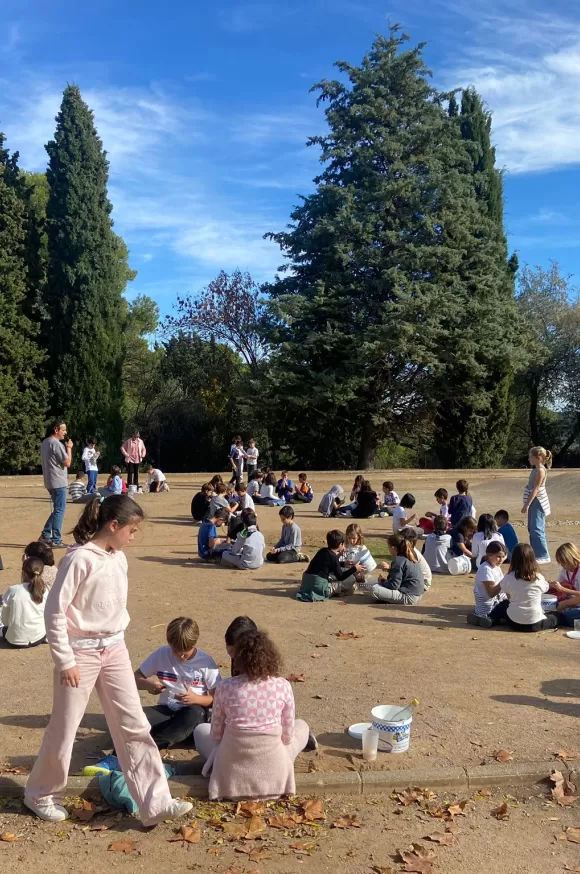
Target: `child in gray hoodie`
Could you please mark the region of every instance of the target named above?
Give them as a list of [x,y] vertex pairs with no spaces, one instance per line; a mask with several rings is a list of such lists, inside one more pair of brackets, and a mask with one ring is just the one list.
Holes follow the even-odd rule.
[[244,570],[260,568],[264,562],[265,539],[257,527],[257,518],[255,513],[245,511],[246,527],[240,532],[231,548],[222,553],[221,562],[222,566]]

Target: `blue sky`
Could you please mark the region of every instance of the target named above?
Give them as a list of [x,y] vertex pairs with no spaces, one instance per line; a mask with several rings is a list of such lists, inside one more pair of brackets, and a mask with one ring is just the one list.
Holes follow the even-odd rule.
[[580,282],[580,219],[576,205],[580,188],[580,8],[567,0],[555,0],[549,13],[541,0],[392,0],[265,0],[176,0],[165,6],[151,0],[102,0],[91,4],[68,0],[3,0],[0,27],[0,127],[7,135],[9,148],[20,151],[23,168],[40,171],[46,164],[45,142],[51,137],[63,87],[69,82],[77,83],[95,113],[97,126],[110,158],[110,192],[117,231],[126,239],[138,277],[129,292],[151,294],[168,313],[177,294],[198,290],[222,269],[246,268],[259,280],[271,278],[281,261],[278,247],[262,238],[264,232],[283,228],[299,195],[308,193],[319,165],[317,149],[304,147],[307,137],[323,129],[323,115],[309,89],[317,80],[334,75],[332,63],[339,58],[358,63],[378,32],[386,30],[389,21],[402,23],[414,42],[427,41],[426,58],[440,87],[476,86],[494,113],[494,137],[500,165],[505,168],[506,220],[510,245],[523,262],[545,264],[554,258]]

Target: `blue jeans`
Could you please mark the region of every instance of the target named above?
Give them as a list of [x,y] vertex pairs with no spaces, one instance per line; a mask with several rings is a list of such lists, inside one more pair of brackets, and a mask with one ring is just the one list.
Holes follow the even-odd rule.
[[571,627],[574,627],[574,620],[580,620],[580,606],[576,606],[560,612],[558,614],[561,624]]
[[87,472],[88,482],[87,491],[93,495],[96,491],[98,471],[91,470]]
[[55,544],[60,544],[62,541],[62,535],[61,530],[64,518],[67,496],[67,487],[61,487],[49,490],[52,507],[52,512],[47,520],[41,535],[42,538]]
[[530,543],[537,560],[550,560],[549,552],[545,534],[546,518],[539,501],[536,497],[530,505],[528,509],[528,530],[530,538]]

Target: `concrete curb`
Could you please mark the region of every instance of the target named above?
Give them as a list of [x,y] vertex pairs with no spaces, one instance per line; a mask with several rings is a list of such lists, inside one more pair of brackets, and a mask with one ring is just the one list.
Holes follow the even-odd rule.
[[[452,790],[458,793],[486,787],[531,786],[547,779],[554,767],[573,780],[575,771],[559,760],[547,762],[514,763],[507,765],[497,763],[481,766],[409,771],[378,771],[313,773],[296,775],[296,788],[299,795],[325,796],[330,794],[355,795],[386,794],[409,787]],[[196,775],[178,775],[170,779],[169,783],[172,795],[179,797],[207,798],[208,780]],[[100,796],[97,778],[69,776],[65,796]],[[27,776],[5,775],[0,777],[0,798],[23,797]]]

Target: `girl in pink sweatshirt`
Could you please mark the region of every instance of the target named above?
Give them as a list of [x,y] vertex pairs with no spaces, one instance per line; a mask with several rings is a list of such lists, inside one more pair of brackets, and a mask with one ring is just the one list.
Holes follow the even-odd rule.
[[27,783],[24,804],[44,820],[58,822],[68,818],[68,811],[59,803],[66,786],[74,739],[92,691],[96,688],[129,790],[138,805],[142,822],[149,827],[164,819],[182,816],[192,808],[192,804],[172,799],[158,749],[150,734],[150,726],[143,712],[124,638],[124,632],[130,620],[126,608],[128,588],[127,563],[123,550],[133,539],[143,517],[141,507],[128,496],[118,495],[104,499],[97,496],[85,508],[73,533],[77,545],[70,549],[60,564],[54,584],[47,598],[45,616],[47,636],[55,666],[52,715],[37,759]]

